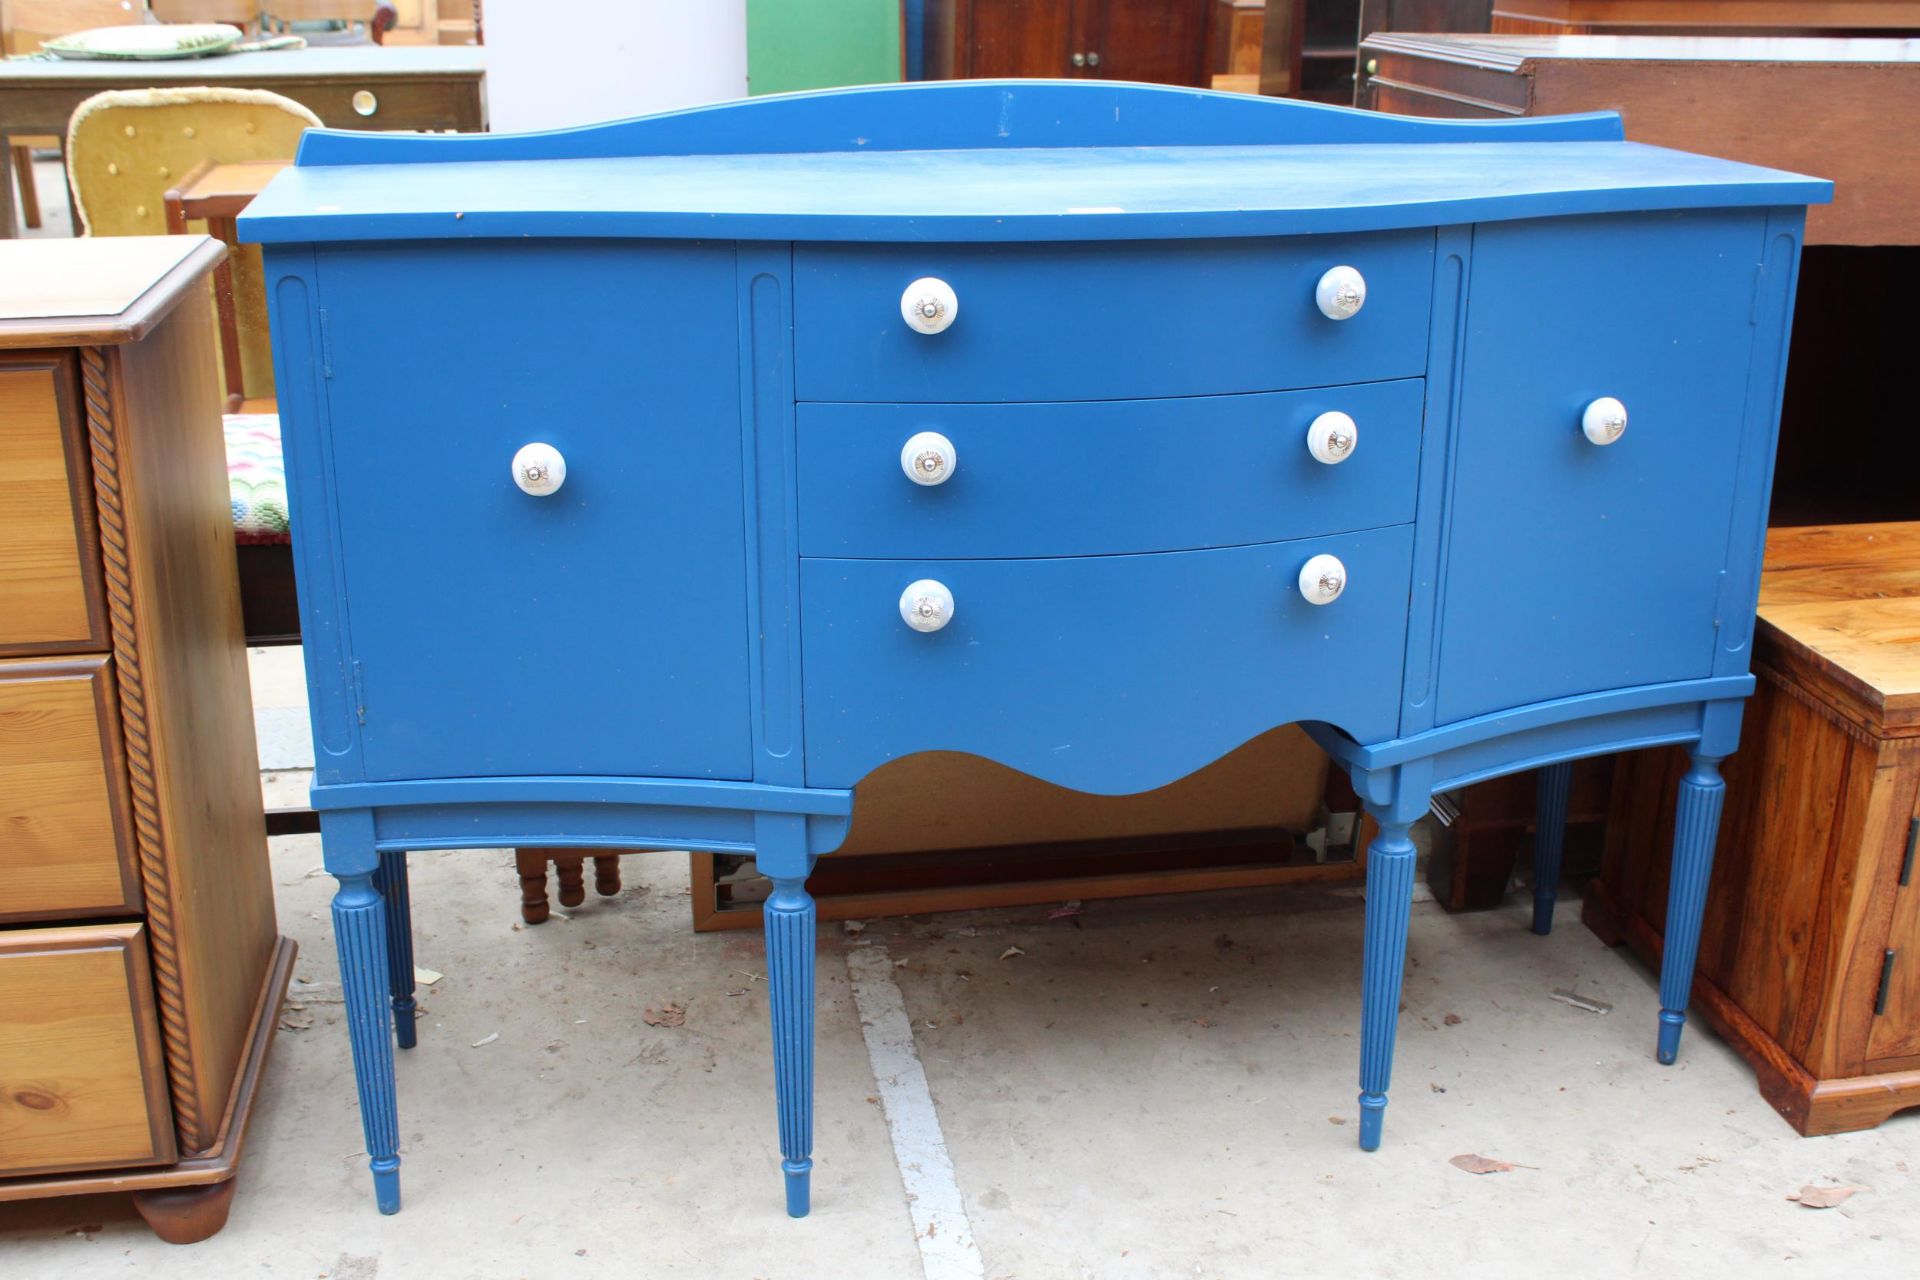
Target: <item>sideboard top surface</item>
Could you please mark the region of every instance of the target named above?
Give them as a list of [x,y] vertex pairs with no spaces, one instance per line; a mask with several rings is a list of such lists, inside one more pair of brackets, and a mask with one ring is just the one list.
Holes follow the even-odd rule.
[[956,82],[761,99],[553,134],[425,137],[308,133],[297,166],[275,180],[240,221],[244,239],[269,242],[556,237],[924,241],[1048,241],[1250,236],[1406,228],[1531,217],[1683,208],[1798,205],[1831,199],[1828,181],[1623,141],[1613,114],[1486,122],[1416,120],[1280,100],[1129,85]]
[[24,346],[107,344],[138,340],[172,309],[189,287],[224,256],[224,246],[203,235],[181,236],[92,237],[61,240],[0,240],[0,350]]

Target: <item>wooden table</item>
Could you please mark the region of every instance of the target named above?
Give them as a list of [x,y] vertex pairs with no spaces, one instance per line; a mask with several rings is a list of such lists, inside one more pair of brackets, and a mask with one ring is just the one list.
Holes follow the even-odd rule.
[[[72,112],[83,100],[103,90],[171,86],[216,86],[267,89],[303,103],[329,127],[360,130],[483,131],[487,128],[484,51],[476,48],[356,46],[231,54],[213,58],[155,62],[31,60],[0,61],[0,136],[65,135]],[[15,234],[12,184],[0,182],[0,238]]]
[[[272,160],[219,164],[207,161],[189,171],[178,187],[167,190],[164,197],[168,234],[187,234],[190,222],[205,221],[207,234],[227,245],[231,254],[238,244],[235,220],[258,193],[277,174],[289,166],[287,161]],[[229,413],[239,411],[245,395],[230,255],[222,259],[214,272],[214,289]]]
[[1837,183],[1834,204],[1809,211],[1807,244],[1920,245],[1920,142],[1920,39],[1412,34],[1380,32],[1362,43],[1360,104],[1391,114],[1492,118],[1617,109],[1634,139],[1828,177]]

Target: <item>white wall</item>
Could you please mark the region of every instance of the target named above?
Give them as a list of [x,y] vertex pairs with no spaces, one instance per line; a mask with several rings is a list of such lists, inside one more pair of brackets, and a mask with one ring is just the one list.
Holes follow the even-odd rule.
[[484,11],[489,125],[496,132],[566,127],[745,96],[747,89],[745,0],[487,0]]

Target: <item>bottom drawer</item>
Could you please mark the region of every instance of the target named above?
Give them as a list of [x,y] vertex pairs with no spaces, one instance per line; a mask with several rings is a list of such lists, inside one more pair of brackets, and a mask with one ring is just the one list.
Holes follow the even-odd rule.
[[[1199,768],[1273,726],[1306,719],[1331,722],[1365,743],[1397,732],[1411,553],[1411,525],[1320,538],[1191,552],[1022,560],[802,560],[801,587],[806,780],[811,786],[848,787],[886,760],[929,749],[970,752],[1076,790],[1119,795],[1160,786]],[[915,631],[901,619],[901,592],[921,578],[941,582],[953,596],[952,621],[936,632]],[[1308,604],[1297,585],[1303,564],[1321,552],[1339,557],[1346,569],[1346,590],[1329,605]]]
[[168,1163],[176,1156],[143,924],[113,925],[0,931],[0,1175],[38,1174]]

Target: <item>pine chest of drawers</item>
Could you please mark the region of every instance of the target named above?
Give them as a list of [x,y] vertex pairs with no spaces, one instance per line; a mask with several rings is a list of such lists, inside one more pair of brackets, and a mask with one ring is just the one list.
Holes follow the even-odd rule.
[[[1806,203],[1827,198],[1825,182],[1624,143],[1612,115],[1484,125],[1399,120],[1288,102],[1123,85],[982,82],[795,95],[547,136],[426,139],[315,134],[241,225],[266,247],[319,763],[316,780],[378,1203],[399,1207],[392,1045],[414,1043],[404,850],[529,844],[750,850],[776,886],[766,913],[781,1143],[790,1212],[806,1211],[811,1139],[813,912],[805,876],[845,835],[853,788],[886,760],[929,749],[965,750],[1081,791],[1123,794],[1165,785],[1278,724],[1301,722],[1350,772],[1382,829],[1369,854],[1360,1145],[1381,1140],[1414,859],[1406,829],[1437,787],[1543,765],[1549,792],[1573,758],[1645,743],[1686,743],[1696,758],[1682,793],[1675,883],[1705,886],[1724,757],[1738,737],[1786,331]],[[1687,1000],[1700,901],[1681,892],[1671,930],[1658,1052],[1673,1059]],[[379,347],[395,328],[430,336],[402,375]],[[438,652],[420,645],[429,621],[461,638]]]

